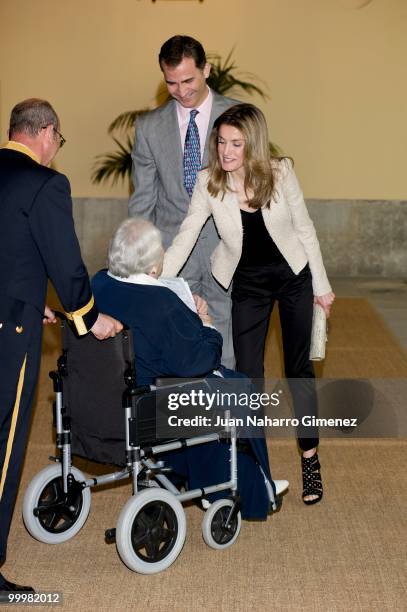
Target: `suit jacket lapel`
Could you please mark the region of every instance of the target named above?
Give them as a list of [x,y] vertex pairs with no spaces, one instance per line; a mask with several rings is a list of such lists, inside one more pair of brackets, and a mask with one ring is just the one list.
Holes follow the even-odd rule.
[[181,185],[183,185],[183,159],[181,141],[175,102],[176,101],[172,100],[162,109],[161,119],[160,123],[157,127],[157,137],[163,150],[163,155],[165,155],[165,163],[173,169],[174,175],[174,179]]
[[269,208],[262,208],[262,214],[265,225],[270,235],[274,241],[278,240],[278,236],[275,230],[276,226],[278,227],[282,217],[284,216],[284,206],[280,205],[276,205],[276,203],[273,198],[271,202]]
[[[243,239],[243,229],[241,217],[240,208],[237,196],[235,192],[227,190],[222,200],[218,197],[216,199],[218,203],[219,209],[222,215],[227,217],[230,221],[232,218],[234,227],[231,231],[238,232],[241,240]],[[231,187],[233,190],[233,181],[231,181]]]
[[[162,108],[160,124],[157,127],[157,137],[160,142],[160,146],[163,150],[163,156],[165,156],[165,163],[171,168],[174,175],[174,180],[181,186],[183,186],[183,157],[182,146],[178,122],[175,100],[171,100]],[[206,167],[208,162],[208,147],[209,139],[213,124],[216,118],[230,105],[225,97],[212,90],[213,99],[209,125],[205,145],[202,167]],[[185,189],[185,194],[188,195]]]

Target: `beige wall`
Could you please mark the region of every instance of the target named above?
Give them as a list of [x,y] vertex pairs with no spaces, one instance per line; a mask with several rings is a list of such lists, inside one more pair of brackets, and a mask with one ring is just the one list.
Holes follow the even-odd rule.
[[267,114],[272,139],[293,156],[306,196],[312,198],[407,199],[406,161],[407,135],[406,108],[407,0],[373,0],[365,9],[354,9],[362,0],[206,0],[202,3],[192,0],[115,0],[0,0],[0,118],[1,140],[5,139],[9,112],[14,103],[26,97],[37,96],[49,98],[60,114],[63,133],[69,142],[57,158],[57,168],[69,175],[75,196],[125,196],[126,188],[91,185],[89,177],[94,155],[113,149],[106,131],[107,125],[120,111],[152,105],[160,77],[156,57],[161,43],[175,33],[189,33],[202,41],[208,51],[216,51],[225,56],[234,44],[236,62],[241,69],[255,73],[266,83],[270,98],[267,102],[252,98]]

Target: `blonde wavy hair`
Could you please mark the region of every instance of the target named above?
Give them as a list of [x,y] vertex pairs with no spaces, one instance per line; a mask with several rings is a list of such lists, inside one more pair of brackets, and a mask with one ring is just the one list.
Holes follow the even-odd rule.
[[222,169],[218,153],[219,130],[222,125],[229,125],[238,129],[242,134],[244,141],[244,168],[245,172],[244,187],[246,194],[252,191],[253,197],[247,199],[248,206],[257,209],[265,205],[269,207],[275,193],[277,165],[273,160],[280,160],[281,157],[273,156],[270,152],[267,125],[264,115],[255,105],[243,103],[231,107],[218,117],[214,123],[209,142],[209,161],[208,165],[209,177],[207,188],[210,195],[217,197],[220,193],[223,197],[226,191],[231,191],[228,181],[228,172]]

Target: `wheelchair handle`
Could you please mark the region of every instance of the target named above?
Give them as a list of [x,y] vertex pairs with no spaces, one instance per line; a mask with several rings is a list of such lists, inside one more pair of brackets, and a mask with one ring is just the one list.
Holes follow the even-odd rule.
[[[65,313],[61,311],[57,310],[55,310],[53,311],[56,317],[62,321],[69,322],[69,320]],[[128,331],[129,329],[129,327],[125,324],[122,321],[123,329],[122,331]]]
[[68,319],[64,312],[58,311],[59,310],[54,310],[54,313],[56,317],[63,321],[67,321]]

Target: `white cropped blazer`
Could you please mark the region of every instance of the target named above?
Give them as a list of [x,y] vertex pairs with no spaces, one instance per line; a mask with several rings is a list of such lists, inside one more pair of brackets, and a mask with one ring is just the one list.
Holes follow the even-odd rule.
[[[221,240],[211,256],[211,268],[213,276],[225,289],[229,287],[242,253],[243,237],[243,230],[239,203],[235,193],[229,190],[222,196],[213,197],[207,191],[208,169],[199,172],[188,213],[171,245],[165,254],[164,261],[163,276],[176,276],[187,260],[207,219],[212,215]],[[275,196],[269,207],[262,207],[262,213],[266,228],[281,253],[296,275],[309,263],[312,277],[314,295],[323,295],[329,293],[331,289],[324,266],[319,244],[313,223],[309,216],[301,189],[289,160],[285,159],[276,163],[276,183]]]

